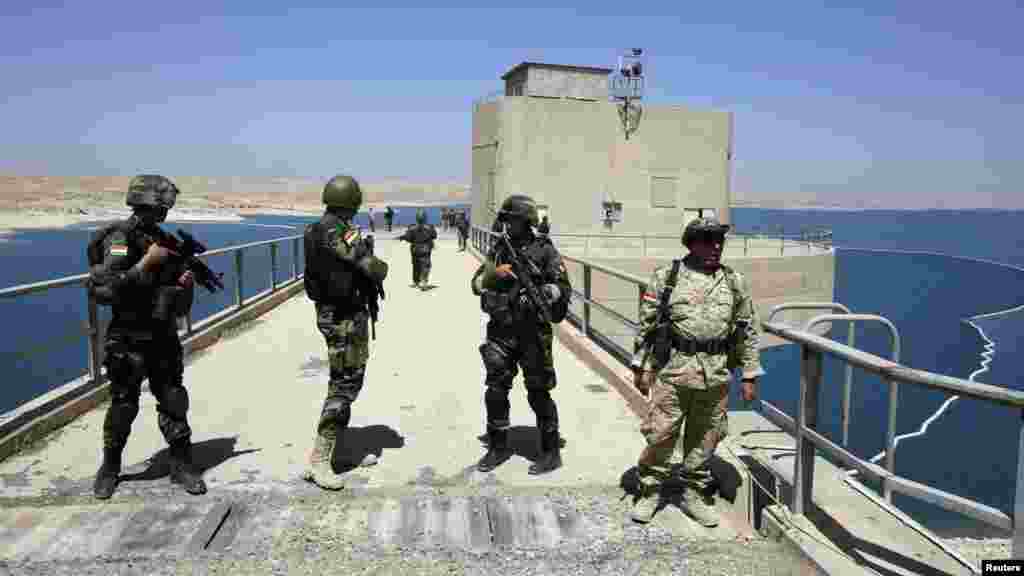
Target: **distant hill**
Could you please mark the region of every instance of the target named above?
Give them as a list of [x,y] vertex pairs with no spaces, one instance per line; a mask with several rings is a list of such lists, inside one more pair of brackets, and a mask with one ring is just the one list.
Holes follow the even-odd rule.
[[[321,210],[320,198],[324,182],[319,180],[294,178],[169,176],[181,190],[180,206],[241,209],[264,208],[304,210]],[[130,176],[29,176],[0,174],[0,210],[24,210],[28,209],[71,212],[92,207],[122,206]],[[365,204],[398,203],[432,203],[469,201],[470,187],[461,183],[422,183],[400,180],[384,180],[376,182],[362,182]]]

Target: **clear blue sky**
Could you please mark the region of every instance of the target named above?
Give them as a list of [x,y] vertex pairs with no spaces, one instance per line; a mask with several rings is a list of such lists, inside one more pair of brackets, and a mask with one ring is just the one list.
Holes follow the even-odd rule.
[[0,171],[42,174],[128,174],[147,170],[184,175],[268,175],[325,177],[342,170],[370,179],[397,177],[427,181],[468,180],[472,100],[500,87],[499,75],[522,60],[609,66],[619,50],[640,45],[649,54],[649,101],[719,106],[736,112],[735,195],[748,198],[819,195],[824,201],[899,198],[896,204],[1024,207],[1024,156],[1019,143],[1024,130],[1024,9],[1014,0],[988,0],[979,3],[904,1],[831,3],[827,9],[814,2],[578,2],[576,6],[523,0],[502,8],[486,2],[372,2],[361,8],[338,7],[345,2],[65,2],[8,0],[0,4]]

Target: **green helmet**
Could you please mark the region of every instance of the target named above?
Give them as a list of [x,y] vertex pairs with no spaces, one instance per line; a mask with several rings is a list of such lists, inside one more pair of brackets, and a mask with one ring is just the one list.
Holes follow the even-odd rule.
[[417,210],[416,216],[416,220],[417,224],[424,224],[426,221],[426,212],[421,208]]
[[358,183],[354,178],[346,175],[338,175],[331,179],[324,187],[322,198],[323,203],[329,207],[343,208],[357,211],[362,203],[362,193]]
[[730,228],[730,226],[721,224],[716,218],[710,217],[704,217],[702,218],[697,218],[688,223],[684,230],[682,237],[682,242],[685,246],[689,246],[690,242],[703,233],[718,233],[724,235]]
[[523,218],[527,220],[531,226],[537,227],[539,223],[539,217],[536,203],[533,199],[525,195],[513,195],[508,197],[504,200],[498,213],[498,220],[506,220],[510,218]]
[[139,175],[132,178],[129,184],[126,200],[127,205],[133,207],[147,206],[163,208],[169,210],[174,206],[179,191],[176,187],[168,178],[158,175]]

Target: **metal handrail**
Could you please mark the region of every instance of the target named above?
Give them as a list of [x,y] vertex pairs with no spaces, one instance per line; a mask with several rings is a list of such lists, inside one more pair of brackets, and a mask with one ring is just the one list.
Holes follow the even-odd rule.
[[[763,323],[765,331],[800,345],[802,354],[800,401],[796,421],[762,400],[765,417],[797,438],[796,461],[794,465],[792,510],[795,515],[803,515],[812,508],[815,449],[819,449],[884,486],[888,492],[897,492],[964,515],[1013,533],[1012,557],[1024,558],[1024,392],[909,368],[894,361],[882,358],[810,332],[780,323]],[[1022,418],[1019,434],[1018,469],[1013,517],[993,507],[904,478],[887,469],[858,457],[832,442],[817,432],[818,398],[822,380],[822,360],[825,353],[877,375],[893,383],[902,382],[1014,408],[1021,411]],[[843,315],[826,315],[813,319],[822,321],[852,319]]]
[[[294,281],[301,278],[298,260],[301,235],[294,235],[263,241],[254,242],[207,251],[196,256],[203,259],[213,256],[234,253],[235,279],[235,291],[234,305],[238,311],[245,306],[246,302],[243,296],[243,255],[246,250],[268,245],[270,253],[270,289],[266,293],[273,293],[284,286],[277,282],[278,262],[278,245],[284,242],[292,241],[293,263],[291,273],[286,283]],[[104,381],[105,376],[101,368],[103,329],[99,320],[98,305],[92,295],[87,295],[88,320],[83,333],[88,339],[89,377],[95,385],[101,385]],[[85,287],[89,274],[80,274],[44,281],[18,285],[0,290],[0,299],[8,298],[12,299],[29,294],[43,292],[60,287],[75,286]],[[193,334],[192,311],[185,318],[184,336],[189,336]],[[226,308],[213,314],[223,312]]]
[[[848,364],[845,367],[843,390],[841,401],[841,434],[843,447],[848,445],[853,373],[852,366]],[[838,310],[850,315],[850,309],[843,304],[831,302],[801,302],[799,303],[788,303],[777,305],[771,309],[765,322],[771,322],[777,313],[785,310],[796,309],[821,309]],[[848,326],[847,345],[855,348],[855,325],[851,322]]]
[[[774,307],[762,325],[765,331],[801,346],[802,359],[798,413],[795,420],[766,401],[761,401],[762,415],[796,438],[797,450],[793,476],[794,496],[791,507],[794,514],[802,515],[811,508],[815,450],[819,449],[851,468],[881,483],[887,499],[895,492],[919,499],[1014,533],[1012,555],[1015,559],[1024,557],[1024,392],[914,369],[899,364],[900,344],[899,333],[890,321],[881,316],[850,313],[849,308],[839,303],[791,303]],[[894,441],[897,386],[900,381],[1012,407],[1022,411],[1014,518],[997,509],[896,475],[894,468]],[[890,383],[889,429],[887,435],[886,468],[860,458],[817,432],[818,397],[823,375],[822,356],[826,352],[845,362],[847,371],[846,388],[852,384],[852,368],[856,366],[878,375]],[[595,329],[590,320],[591,305],[598,305],[591,296],[592,272],[596,270],[636,284],[640,295],[647,283],[635,276],[584,260],[562,256],[584,267],[583,318],[578,318],[570,311],[567,318],[589,338],[626,366],[631,363],[631,355]],[[853,348],[854,323],[860,321],[878,321],[890,328],[893,344],[893,358],[889,360]],[[802,329],[772,321],[776,314],[784,309],[823,309],[841,310],[845,313],[819,315],[806,322]],[[849,340],[846,345],[813,333],[809,329],[820,322],[850,321]],[[474,247],[482,254],[487,254],[495,233],[474,225],[471,235]],[[844,389],[844,423],[849,421],[849,395]],[[634,329],[635,324],[614,313],[613,318]],[[844,446],[848,438],[844,424]]]
[[[783,232],[773,233],[764,233],[753,231],[730,231],[727,237],[727,246],[729,237],[734,237],[743,240],[743,257],[750,256],[750,240],[779,240],[779,254],[784,256],[787,243],[806,246],[808,255],[813,247],[817,247],[821,250],[829,252],[832,248],[832,232],[827,230],[795,234],[787,234]],[[681,236],[674,234],[618,233],[548,233],[549,237],[555,240],[562,238],[582,238],[586,240],[595,239],[639,239],[641,243],[641,249],[644,256],[648,254],[648,240],[666,240],[679,241]]]

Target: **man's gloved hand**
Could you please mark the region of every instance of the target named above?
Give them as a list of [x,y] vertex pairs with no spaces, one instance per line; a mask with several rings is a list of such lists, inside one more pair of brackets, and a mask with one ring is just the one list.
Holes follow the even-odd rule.
[[554,284],[546,284],[542,286],[541,290],[548,299],[549,303],[553,303],[557,302],[560,298],[561,294],[560,290],[558,286]]

